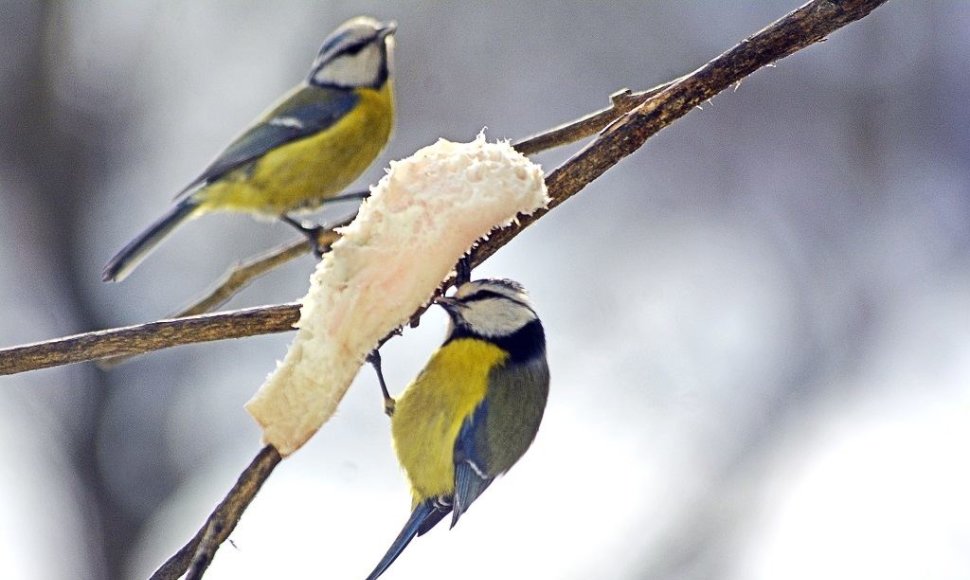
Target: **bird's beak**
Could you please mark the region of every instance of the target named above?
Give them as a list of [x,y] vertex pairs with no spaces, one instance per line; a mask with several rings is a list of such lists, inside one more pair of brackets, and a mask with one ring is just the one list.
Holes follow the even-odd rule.
[[456,299],[450,297],[440,296],[434,300],[434,303],[440,306],[449,312],[454,310],[457,308],[458,302]]
[[378,31],[378,37],[383,38],[392,35],[396,32],[397,28],[397,23],[394,21],[390,21],[383,24]]

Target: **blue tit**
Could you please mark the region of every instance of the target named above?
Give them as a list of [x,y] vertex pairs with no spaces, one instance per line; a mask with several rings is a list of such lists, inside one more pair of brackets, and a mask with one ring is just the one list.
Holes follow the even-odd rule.
[[103,280],[119,281],[125,278],[158,243],[184,221],[212,211],[235,211],[281,218],[296,225],[287,213],[318,208],[325,200],[335,197],[369,166],[387,143],[392,129],[394,109],[391,75],[394,23],[383,24],[369,17],[357,17],[343,24],[325,40],[306,78],[266,112],[238,137],[194,180],[180,192],[173,207],[114,256],[103,269]]
[[412,512],[401,532],[368,579],[377,579],[392,563],[415,536],[424,534],[451,512],[451,527],[496,478],[511,468],[527,450],[537,433],[547,400],[549,379],[543,327],[522,286],[510,280],[486,279],[463,283],[452,297],[436,301],[448,312],[451,320],[446,340],[396,402],[391,419],[394,448],[411,485]]

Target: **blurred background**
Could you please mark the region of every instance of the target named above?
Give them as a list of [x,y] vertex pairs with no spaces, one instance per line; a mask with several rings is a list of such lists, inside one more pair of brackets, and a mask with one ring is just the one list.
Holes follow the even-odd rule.
[[[970,578],[970,54],[970,4],[895,1],[829,39],[754,75],[672,126],[493,257],[476,275],[512,277],[529,287],[547,328],[554,389],[534,448],[449,532],[444,525],[413,542],[387,578],[550,578],[759,579]],[[799,2],[558,2],[306,1],[122,2],[3,2],[0,22],[0,346],[161,319],[201,294],[235,261],[297,238],[287,226],[238,215],[210,215],[181,228],[123,284],[102,284],[100,270],[111,255],[166,208],[172,196],[253,118],[305,74],[323,38],[346,18],[362,13],[397,21],[396,85],[399,120],[390,148],[356,186],[377,182],[386,164],[442,137],[469,141],[485,126],[489,138],[521,138],[602,108],[619,88],[644,89],[690,71],[795,7]],[[260,447],[258,429],[241,407],[284,354],[292,333],[176,348],[141,357],[109,372],[84,364],[0,378],[0,577],[13,579],[144,578],[189,538]],[[333,421],[275,472],[211,567],[208,578],[362,578],[372,569],[407,517],[410,499],[392,451],[374,373],[364,370]],[[389,384],[402,389],[441,340],[446,318],[435,311],[383,349]],[[304,295],[314,261],[308,256],[262,279],[226,306],[231,308],[292,301]],[[574,146],[536,158],[549,171],[576,150]]]

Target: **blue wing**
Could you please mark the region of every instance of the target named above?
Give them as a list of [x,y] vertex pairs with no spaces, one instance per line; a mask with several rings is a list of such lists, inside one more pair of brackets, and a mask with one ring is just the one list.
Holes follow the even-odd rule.
[[180,196],[200,185],[213,182],[229,172],[256,160],[272,150],[288,143],[311,136],[330,127],[355,107],[359,98],[353,91],[311,86],[305,86],[296,91],[258,122],[232,142],[201,174],[180,192]]
[[488,402],[486,398],[463,423],[454,447],[455,489],[453,503],[453,513],[451,527],[455,525],[460,517],[491,483],[498,474],[489,472],[488,459],[488,445],[486,433],[486,420],[488,412]]
[[531,444],[538,430],[548,396],[549,374],[545,357],[541,356],[524,363],[498,365],[490,373],[486,397],[463,423],[454,446],[455,489],[453,501],[452,527],[473,502],[485,491],[495,478],[509,470],[521,457]]

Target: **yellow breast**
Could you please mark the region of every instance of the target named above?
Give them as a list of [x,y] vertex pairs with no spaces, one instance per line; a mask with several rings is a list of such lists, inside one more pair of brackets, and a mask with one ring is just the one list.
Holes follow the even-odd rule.
[[440,348],[432,357],[424,369],[398,400],[392,420],[392,434],[398,458],[410,481],[415,504],[430,497],[454,493],[453,447],[463,422],[485,398],[489,370],[504,361],[508,354],[491,343],[475,339],[457,339]]
[[319,206],[324,200],[340,193],[372,163],[388,141],[393,123],[392,87],[389,80],[381,90],[355,89],[360,99],[356,107],[329,128],[315,135],[289,143],[270,151],[250,167],[233,171],[198,192],[204,210],[229,210],[261,213],[274,216],[300,209],[312,209]]

